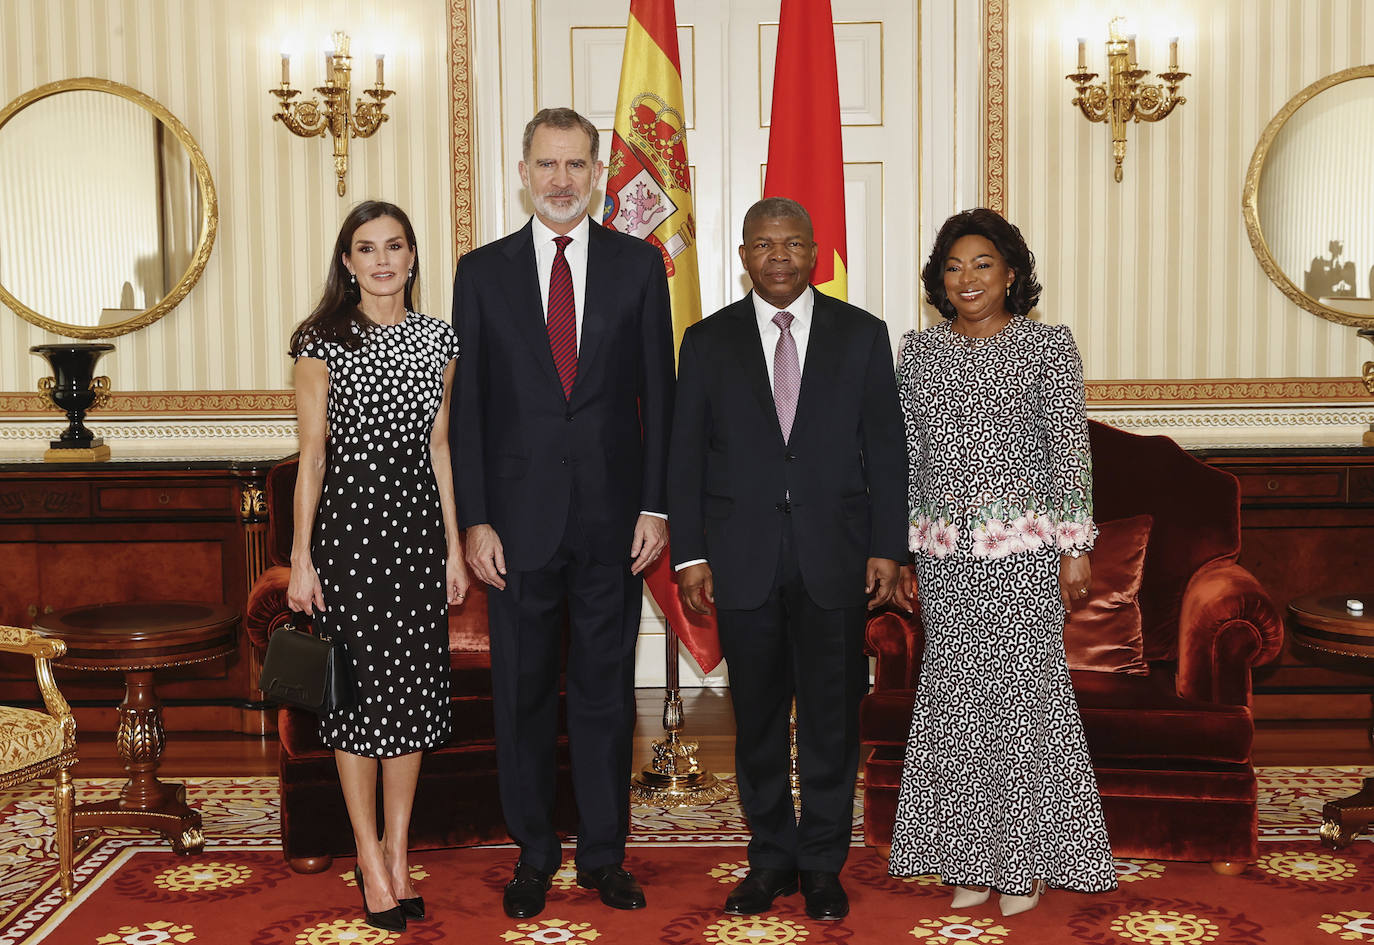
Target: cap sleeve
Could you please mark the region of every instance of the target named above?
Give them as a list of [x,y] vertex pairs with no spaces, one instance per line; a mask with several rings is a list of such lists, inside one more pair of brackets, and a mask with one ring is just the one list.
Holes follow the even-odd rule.
[[303,357],[318,359],[328,363],[333,350],[337,345],[324,341],[313,335],[306,339],[296,356],[296,361]]

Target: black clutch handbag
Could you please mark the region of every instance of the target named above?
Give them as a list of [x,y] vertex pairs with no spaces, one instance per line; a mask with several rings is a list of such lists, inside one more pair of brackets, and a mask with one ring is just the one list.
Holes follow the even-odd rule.
[[274,632],[270,638],[260,675],[259,686],[268,699],[322,714],[349,707],[355,700],[355,691],[346,653],[341,643],[298,630],[288,624]]

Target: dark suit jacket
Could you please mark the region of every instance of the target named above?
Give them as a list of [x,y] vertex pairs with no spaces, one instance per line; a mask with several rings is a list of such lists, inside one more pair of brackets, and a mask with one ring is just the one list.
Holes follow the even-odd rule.
[[747,296],[688,329],[681,345],[669,478],[671,549],[674,565],[703,557],[711,565],[717,606],[729,609],[751,609],[762,605],[773,584],[785,514],[790,514],[802,578],[813,601],[827,609],[863,605],[866,558],[906,559],[907,463],[889,339],[884,323],[863,310],[816,292],[798,404],[789,444],[783,444],[752,300]]
[[582,326],[577,376],[569,399],[565,399],[550,350],[530,224],[511,235],[464,254],[457,265],[452,316],[460,346],[450,417],[450,440],[460,528],[485,523],[493,526],[502,540],[507,566],[516,570],[537,570],[550,560],[564,534],[572,502],[590,552],[601,564],[628,561],[635,523],[640,511],[666,511],[665,471],[674,386],[671,315],[666,276],[660,252],[647,243],[592,223],[589,230],[586,299],[579,304]]

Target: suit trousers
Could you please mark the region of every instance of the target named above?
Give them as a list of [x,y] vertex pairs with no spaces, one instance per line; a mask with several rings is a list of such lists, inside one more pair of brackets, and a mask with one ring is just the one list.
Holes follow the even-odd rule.
[[506,589],[489,592],[492,673],[500,796],[508,832],[520,848],[522,861],[546,873],[554,873],[561,864],[561,846],[551,823],[555,789],[559,680],[565,622],[568,629],[566,680],[568,737],[579,820],[576,863],[582,870],[621,864],[629,825],[629,787],[632,737],[635,718],[634,671],[643,579],[630,574],[628,541],[625,561],[611,565],[596,562],[588,552],[577,518],[575,495],[562,539],[551,561],[536,571],[509,571]]
[[[728,663],[736,727],[736,767],[741,803],[751,829],[749,860],[751,868],[815,870],[838,873],[846,860],[851,838],[854,790],[859,754],[858,707],[868,688],[868,661],[863,649],[866,607],[822,609],[808,595],[799,569],[790,518],[785,522],[773,585],[763,606],[750,610],[718,610],[718,625],[723,654]],[[800,820],[795,814],[790,785],[789,713],[794,696],[796,701],[798,762],[801,796]]]

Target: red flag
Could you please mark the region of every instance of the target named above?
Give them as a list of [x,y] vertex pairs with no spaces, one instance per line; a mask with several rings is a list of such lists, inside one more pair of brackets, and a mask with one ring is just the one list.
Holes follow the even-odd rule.
[[763,196],[783,196],[800,202],[810,213],[819,247],[812,283],[828,295],[847,300],[847,260],[842,149],[837,72],[830,0],[782,0],[776,56],[767,170]]
[[[608,227],[645,239],[661,250],[668,278],[676,349],[687,326],[701,319],[694,216],[686,144],[686,130],[674,3],[670,0],[631,0],[608,172],[603,223]],[[722,660],[715,617],[687,613],[680,601],[668,548],[645,572],[646,585],[666,617],[667,623],[705,673],[710,673]]]

